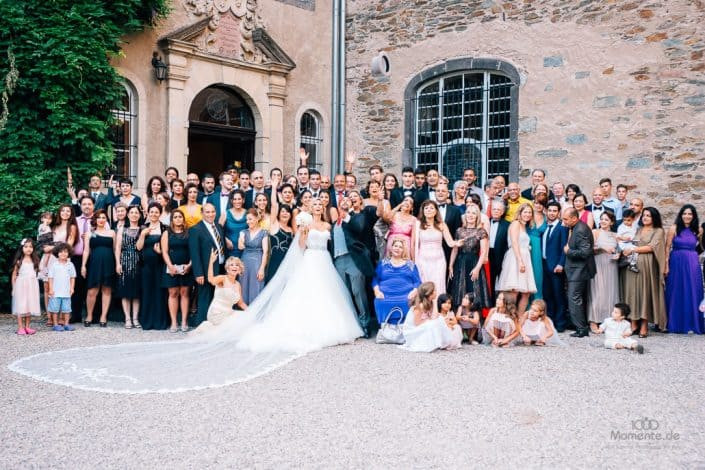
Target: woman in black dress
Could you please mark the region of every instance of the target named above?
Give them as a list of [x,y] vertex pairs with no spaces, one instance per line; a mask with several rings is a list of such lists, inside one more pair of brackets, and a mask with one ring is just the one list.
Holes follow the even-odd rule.
[[83,234],[84,240],[84,248],[82,260],[81,274],[86,280],[87,295],[86,302],[87,315],[84,321],[84,326],[89,327],[93,320],[93,313],[99,289],[102,295],[101,300],[102,309],[100,319],[100,327],[107,327],[107,316],[111,301],[112,288],[115,272],[115,262],[113,249],[115,236],[115,232],[109,226],[107,214],[104,210],[99,210],[94,213],[91,223],[91,230]]
[[142,271],[141,313],[140,317],[141,325],[135,325],[146,330],[153,329],[162,330],[167,328],[168,322],[165,306],[165,294],[161,287],[162,275],[165,269],[161,254],[160,241],[165,228],[160,222],[161,208],[160,203],[153,203],[148,206],[147,223],[142,230],[136,244],[137,249],[141,251],[143,260]]
[[116,263],[116,272],[118,276],[116,290],[117,297],[121,298],[122,307],[125,317],[125,328],[130,329],[139,324],[140,291],[141,277],[141,268],[139,260],[139,253],[136,246],[140,233],[141,212],[140,207],[135,205],[127,209],[127,221],[125,225],[117,230],[115,255]]
[[170,331],[174,333],[178,331],[177,317],[180,305],[181,309],[181,332],[188,332],[187,321],[190,303],[190,291],[193,284],[193,278],[191,272],[191,263],[189,251],[188,231],[185,224],[185,214],[179,209],[174,209],[171,215],[171,223],[169,229],[161,235],[161,250],[166,269],[162,275],[162,287],[168,289],[168,309],[171,322]]
[[[278,191],[280,180],[275,177],[272,180],[272,192],[269,233],[270,253],[269,259],[265,275],[265,284],[269,282],[275,274],[278,268],[286,254],[293,239],[293,209],[291,205],[279,202]],[[291,189],[289,185],[285,185],[287,188]]]

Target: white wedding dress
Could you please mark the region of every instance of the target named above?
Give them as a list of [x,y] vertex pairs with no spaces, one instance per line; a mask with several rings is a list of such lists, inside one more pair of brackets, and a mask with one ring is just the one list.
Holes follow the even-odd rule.
[[246,311],[235,313],[214,327],[195,331],[184,340],[120,344],[55,351],[22,358],[9,365],[11,370],[39,380],[81,389],[115,393],[169,393],[223,386],[248,380],[268,372],[312,351],[335,345],[352,342],[362,334],[348,290],[336,272],[327,249],[330,232],[310,229],[305,250],[299,248],[299,236],[295,238],[277,273]]

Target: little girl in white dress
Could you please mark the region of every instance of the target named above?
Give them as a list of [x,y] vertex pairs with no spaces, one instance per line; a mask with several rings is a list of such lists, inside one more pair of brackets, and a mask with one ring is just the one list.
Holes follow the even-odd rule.
[[560,345],[561,341],[558,338],[552,321],[546,314],[546,303],[542,300],[538,299],[533,301],[530,308],[523,317],[521,321],[520,332],[524,345],[532,345],[543,346],[548,344],[553,345]]
[[457,320],[453,311],[452,300],[448,294],[441,294],[437,300],[437,307],[440,315],[444,317],[446,322],[447,327],[451,330],[451,342],[446,349],[456,349],[461,348],[463,336],[462,329]]

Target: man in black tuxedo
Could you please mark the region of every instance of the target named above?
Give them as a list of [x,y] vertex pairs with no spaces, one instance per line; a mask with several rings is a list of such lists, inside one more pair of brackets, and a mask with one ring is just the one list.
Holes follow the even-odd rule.
[[402,202],[405,197],[411,197],[413,198],[417,190],[414,183],[414,170],[410,167],[404,167],[402,170],[402,182],[401,186],[393,190],[390,197],[390,204],[392,208],[397,207]]
[[211,250],[216,250],[218,254],[217,264],[212,267],[214,275],[220,274],[225,260],[225,236],[222,228],[216,221],[216,209],[213,204],[206,202],[202,209],[203,217],[202,221],[192,227],[189,231],[189,250],[192,266],[192,271],[198,287],[198,298],[197,313],[191,326],[197,326],[207,319],[207,312],[213,297],[214,289],[207,279]]
[[258,194],[264,194],[267,198],[269,200],[271,196],[271,190],[265,189],[265,182],[263,173],[258,170],[254,170],[250,175],[251,183],[251,187],[245,193],[245,198],[244,205],[246,209],[251,209],[254,205],[255,199]]
[[577,330],[570,336],[577,337],[584,337],[590,335],[586,316],[586,306],[589,281],[595,276],[596,268],[594,257],[594,241],[591,229],[586,224],[579,220],[577,210],[573,208],[565,208],[562,217],[563,225],[569,229],[568,241],[564,247],[566,258],[565,270],[568,286],[568,305],[571,321]]
[[[462,224],[461,213],[459,209],[450,202],[448,188],[446,184],[440,183],[436,186],[436,199],[441,220],[445,223],[448,228],[451,237],[455,238],[455,233]],[[448,265],[452,248],[443,243],[443,248],[447,266]]]
[[416,191],[414,198],[415,198],[415,206],[414,213],[417,213],[422,203],[427,200],[437,201],[435,192],[440,180],[440,176],[438,170],[434,168],[427,170],[424,185]]
[[495,198],[490,201],[491,207],[491,213],[489,241],[490,282],[492,293],[495,294],[495,284],[501,272],[503,260],[508,248],[508,231],[510,223],[504,219],[505,205],[501,198]]
[[372,314],[368,295],[366,278],[372,277],[375,270],[371,253],[361,240],[365,233],[372,231],[372,227],[364,213],[349,214],[350,202],[348,198],[343,198],[339,205],[339,217],[337,223],[333,225],[330,246],[330,250],[337,272],[349,290],[358,315],[358,320],[365,336],[369,337],[373,330]]
[[[109,201],[108,195],[102,191],[102,181],[99,175],[94,175],[90,178],[89,185],[89,195],[94,199],[95,203],[95,210],[106,209],[108,205]],[[112,184],[112,175],[110,181]]]
[[230,194],[234,187],[233,178],[231,174],[227,172],[220,173],[219,179],[220,183],[220,187],[213,193],[207,197],[206,201],[214,206],[216,212],[215,219],[216,221],[220,220],[221,214],[231,207]]
[[560,220],[561,206],[557,201],[551,201],[546,206],[547,227],[542,237],[542,260],[544,281],[543,286],[543,297],[547,305],[547,312],[558,332],[563,332],[567,326],[565,293],[564,284],[565,278],[564,271],[566,256],[563,250],[567,242],[568,236],[568,229],[562,225]]

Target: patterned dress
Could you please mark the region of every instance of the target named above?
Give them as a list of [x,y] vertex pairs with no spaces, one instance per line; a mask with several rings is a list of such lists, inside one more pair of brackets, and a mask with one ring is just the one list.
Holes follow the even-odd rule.
[[484,269],[480,268],[478,280],[474,281],[471,278],[471,272],[476,266],[480,256],[481,247],[480,246],[481,240],[489,238],[487,232],[482,228],[471,228],[461,227],[457,229],[455,236],[456,240],[464,240],[463,246],[458,249],[457,255],[453,267],[453,277],[451,287],[451,293],[454,306],[459,306],[465,294],[472,292],[475,297],[475,301],[480,303],[481,307],[491,307],[491,298],[486,277],[486,273]]
[[293,233],[284,231],[280,228],[276,233],[269,235],[270,246],[271,248],[270,255],[266,272],[265,283],[268,283],[276,273],[288,250],[293,239]]
[[122,273],[118,276],[116,290],[116,296],[121,298],[130,299],[139,299],[141,287],[141,270],[139,253],[136,247],[136,243],[140,233],[140,228],[129,228],[127,227],[123,229],[120,261],[122,269]]

